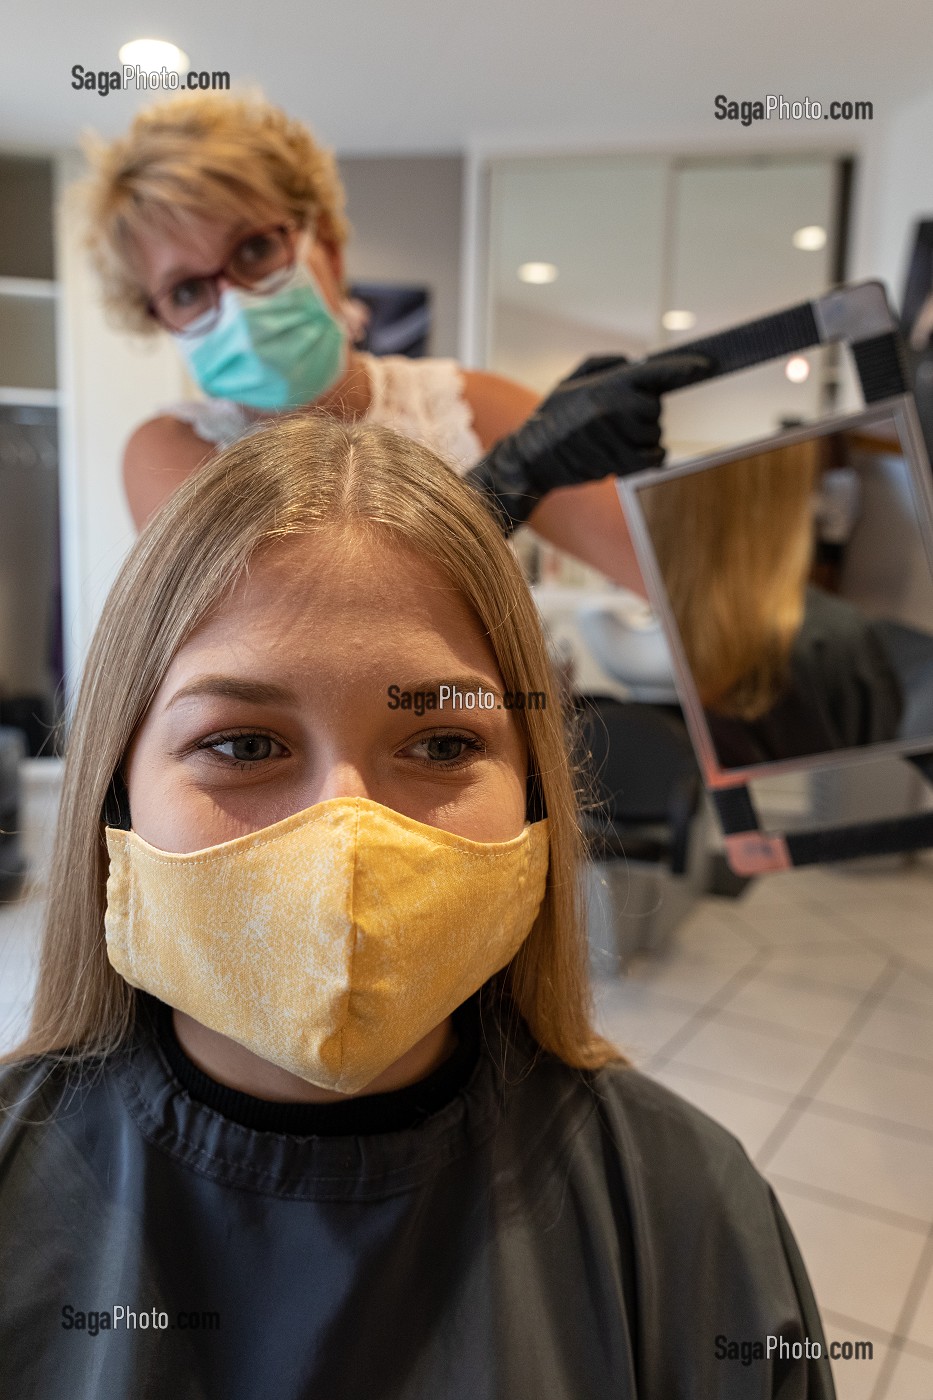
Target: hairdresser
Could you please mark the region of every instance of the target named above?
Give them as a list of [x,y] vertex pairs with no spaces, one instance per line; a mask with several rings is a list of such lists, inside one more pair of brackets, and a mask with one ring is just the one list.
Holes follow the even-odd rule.
[[347,422],[383,425],[424,442],[496,501],[508,530],[527,520],[540,535],[624,582],[631,548],[610,478],[661,464],[660,394],[701,376],[706,362],[694,356],[669,357],[663,366],[629,365],[621,356],[588,361],[539,405],[532,391],[497,374],[463,369],[452,360],[376,358],[354,348],[348,324],[343,258],[348,229],[338,168],[303,125],[261,99],[220,94],[181,95],[139,113],[125,137],[96,150],[89,188],[90,242],[110,312],[124,328],[170,334],[207,399],[172,405],[133,432],[124,454],[124,481],[132,516],[139,527],[186,478],[260,419],[313,406]]

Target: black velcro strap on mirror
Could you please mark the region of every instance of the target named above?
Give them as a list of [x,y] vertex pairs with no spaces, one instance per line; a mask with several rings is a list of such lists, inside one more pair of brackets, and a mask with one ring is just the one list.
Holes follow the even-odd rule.
[[761,829],[758,819],[748,788],[744,786],[738,786],[733,788],[715,789],[710,794],[715,804],[724,834],[728,836]]
[[669,357],[696,354],[710,358],[712,369],[703,379],[711,379],[803,350],[820,343],[820,335],[812,304],[807,302],[715,334],[682,344],[649,357],[648,362],[657,362]]
[[866,403],[871,403],[908,392],[909,384],[902,342],[898,334],[893,331],[864,340],[853,342],[851,348],[856,364],[862,390]]
[[830,829],[789,833],[784,838],[794,866],[900,853],[933,847],[933,811],[896,819],[849,825]]

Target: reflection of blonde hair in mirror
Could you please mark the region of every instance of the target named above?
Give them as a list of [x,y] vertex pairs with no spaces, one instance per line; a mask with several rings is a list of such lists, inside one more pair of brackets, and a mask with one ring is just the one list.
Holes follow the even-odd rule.
[[333,155],[316,144],[307,128],[258,96],[202,92],[181,94],[139,111],[125,135],[111,143],[88,142],[88,153],[93,172],[84,185],[89,248],[102,281],[105,305],[120,325],[143,333],[155,330],[134,260],[134,241],[141,230],[178,232],[194,219],[256,219],[257,225],[281,215],[311,229],[325,244],[340,248],[350,231],[344,213],[345,196]]
[[580,833],[564,723],[537,613],[516,561],[481,497],[428,450],[383,428],[350,428],[323,417],[284,418],[238,441],[185,483],[142,532],[111,590],[91,646],[71,728],[51,876],[38,989],[30,1033],[14,1056],[59,1050],[79,1056],[115,1048],[129,1031],[136,992],[110,967],[105,950],[104,921],[107,862],[101,810],[109,785],[176,652],[196,627],[222,602],[259,553],[290,537],[305,536],[310,557],[317,541],[344,530],[362,538],[387,538],[443,572],[471,607],[496,657],[506,690],[546,692],[546,708],[513,711],[527,744],[532,785],[537,785],[549,820],[550,864],[544,903],[525,945],[493,983],[507,1013],[521,1013],[539,1044],[573,1066],[596,1068],[617,1054],[592,1028],[585,929],[579,903]]
[[644,493],[649,530],[685,652],[702,704],[723,714],[754,721],[774,705],[786,680],[791,647],[802,622],[813,550],[812,499],[818,468],[818,445],[811,442],[785,447],[659,483]]

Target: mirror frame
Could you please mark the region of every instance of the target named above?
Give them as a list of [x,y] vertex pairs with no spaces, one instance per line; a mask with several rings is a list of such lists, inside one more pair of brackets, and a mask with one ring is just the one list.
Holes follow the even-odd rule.
[[913,491],[919,529],[933,581],[933,478],[913,397],[907,393],[883,399],[858,412],[821,419],[778,434],[691,459],[678,465],[618,479],[617,485],[652,606],[660,620],[671,652],[675,683],[706,787],[712,791],[744,786],[748,781],[780,774],[829,768],[890,755],[933,752],[933,737],[910,740],[895,740],[729,769],[720,766],[701,702],[689,669],[641,503],[640,493],[667,479],[684,477],[750,456],[798,444],[835,433],[870,428],[885,420],[894,421]]

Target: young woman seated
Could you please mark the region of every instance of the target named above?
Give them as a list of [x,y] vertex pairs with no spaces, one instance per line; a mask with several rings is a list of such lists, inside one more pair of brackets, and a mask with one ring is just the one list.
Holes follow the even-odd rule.
[[300,415],[247,435],[184,484],[141,534],[111,593],[94,640],[71,727],[38,990],[30,1033],[0,1077],[0,1240],[5,1261],[0,1320],[4,1393],[39,1400],[133,1400],[148,1394],[183,1400],[607,1400],[817,1398],[833,1395],[816,1306],[793,1239],[770,1189],[726,1130],[630,1066],[593,1026],[578,889],[581,849],[564,725],[534,604],[492,513],[434,455],[389,431]]

